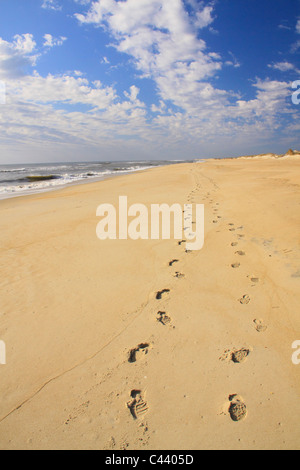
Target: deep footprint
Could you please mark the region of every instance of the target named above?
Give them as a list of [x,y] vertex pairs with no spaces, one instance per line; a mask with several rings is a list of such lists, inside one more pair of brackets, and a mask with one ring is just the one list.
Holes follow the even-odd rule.
[[235,269],[240,268],[241,264],[239,263],[235,263],[230,266]]
[[176,272],[174,277],[179,278],[177,279],[181,279],[185,277],[185,274],[178,272]]
[[229,362],[231,361],[235,363],[236,364],[240,364],[244,363],[247,359],[251,352],[251,350],[247,348],[243,348],[238,350],[237,349],[229,350],[228,349],[224,351],[223,355],[218,359],[221,361],[225,361]]
[[179,260],[177,259],[175,259],[169,262],[169,266],[172,267],[174,264],[179,262]]
[[171,324],[171,319],[167,314],[166,312],[158,312],[158,314],[157,321],[166,326],[170,324]]
[[157,292],[156,297],[157,300],[161,300],[164,295],[170,293],[170,289],[164,289],[164,290]]
[[131,393],[132,401],[128,402],[127,405],[134,419],[136,420],[142,417],[147,413],[149,409],[147,403],[143,399],[141,390],[132,390]]
[[238,422],[246,418],[247,414],[247,408],[241,396],[234,394],[236,395],[233,395],[229,396],[229,400],[231,403],[229,409],[229,413],[231,418],[234,422]]
[[244,295],[240,300],[239,298],[239,302],[243,305],[246,305],[250,303],[251,299],[249,295]]
[[129,353],[128,362],[130,363],[134,363],[138,361],[141,356],[147,355],[149,351],[150,345],[149,343],[140,343],[136,348],[132,349]]
[[250,353],[250,350],[245,348],[244,348],[237,351],[232,352],[231,356],[231,360],[235,363],[239,364],[245,362],[248,357]]
[[256,331],[260,333],[266,331],[268,327],[264,324],[263,320],[255,319],[254,322]]

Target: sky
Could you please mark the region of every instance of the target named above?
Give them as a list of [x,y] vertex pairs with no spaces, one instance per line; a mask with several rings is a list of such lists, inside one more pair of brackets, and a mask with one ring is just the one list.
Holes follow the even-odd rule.
[[47,162],[168,159],[177,160],[259,154],[268,152],[285,153],[289,148],[300,149],[300,106],[292,102],[293,83],[300,80],[300,0],[97,0],[0,0],[0,164]]

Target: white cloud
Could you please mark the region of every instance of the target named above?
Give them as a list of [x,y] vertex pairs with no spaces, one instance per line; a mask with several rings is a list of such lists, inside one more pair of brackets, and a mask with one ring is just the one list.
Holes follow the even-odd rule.
[[[296,53],[300,47],[300,40],[297,40],[296,42],[292,44],[291,49],[291,53]],[[300,20],[299,18],[296,24],[296,33],[299,34],[300,34]]]
[[279,29],[286,30],[291,30],[292,28],[284,24],[280,24],[278,27]]
[[42,5],[41,5],[43,9],[47,9],[57,11],[61,11],[62,9],[62,5],[57,1],[59,0],[43,0],[43,1]]
[[21,53],[22,54],[29,54],[33,52],[36,46],[36,43],[33,38],[33,35],[29,34],[25,34],[23,35],[16,35],[14,38],[14,43],[13,43],[15,50]]
[[[37,148],[60,149],[65,153],[76,145],[76,152],[84,152],[85,158],[118,158],[121,150],[120,158],[130,158],[137,155],[150,158],[152,156],[180,158],[180,152],[185,156],[198,155],[206,149],[224,154],[226,145],[231,149],[236,142],[236,152],[245,152],[247,143],[264,142],[278,132],[286,115],[292,120],[297,110],[288,107],[287,100],[291,93],[290,84],[284,81],[258,80],[253,84],[253,99],[247,100],[216,87],[211,79],[217,75],[224,65],[220,54],[207,50],[206,43],[198,37],[202,27],[210,27],[213,21],[213,6],[205,9],[202,2],[188,0],[192,9],[188,14],[182,0],[101,0],[93,3],[86,15],[76,15],[82,24],[90,23],[107,29],[111,35],[114,47],[128,56],[139,72],[139,77],[148,77],[154,80],[158,93],[158,102],[146,105],[140,96],[140,90],[134,83],[118,94],[114,86],[106,86],[98,80],[90,82],[80,70],[59,75],[42,76],[32,69],[38,57],[35,40],[32,35],[16,36],[10,44],[0,38],[0,77],[9,77],[7,84],[7,106],[0,106],[0,131],[2,144],[15,148],[18,144],[31,149]],[[56,38],[49,34],[45,34],[43,54],[51,47],[60,45],[65,41],[64,37]],[[290,62],[278,62],[269,66],[279,71],[292,71]],[[227,64],[237,68],[240,64],[233,54],[229,53]],[[285,138],[289,132],[289,127],[285,124]],[[104,57],[102,62],[109,63],[108,59]]]
[[43,45],[46,47],[51,48],[57,46],[61,46],[67,39],[67,38],[62,36],[59,38],[55,38],[50,34],[45,34],[44,37],[45,40]]
[[152,78],[156,83],[162,100],[171,100],[176,105],[188,111],[195,108],[203,99],[203,89],[207,85],[202,83],[221,69],[222,65],[220,58],[217,54],[206,52],[206,43],[197,37],[198,30],[211,24],[213,20],[212,15],[213,7],[203,7],[196,2],[190,0],[190,5],[196,8],[189,15],[184,7],[182,0],[130,0],[119,2],[115,0],[102,0],[94,2],[86,15],[79,14],[75,15],[82,24],[94,24],[107,28],[114,39],[113,45],[118,51],[131,56],[138,71],[145,77]]
[[293,53],[297,52],[300,47],[300,40],[296,41],[291,47],[291,52]]
[[275,63],[272,64],[269,64],[268,67],[274,69],[274,70],[278,70],[282,72],[294,71],[299,72],[299,71],[292,63],[285,61],[281,62]]
[[36,44],[31,34],[25,34],[23,35],[16,35],[13,42],[10,43],[0,38],[0,78],[6,79],[11,78],[15,78],[23,75],[28,67],[32,67],[36,62],[38,56],[35,52]]

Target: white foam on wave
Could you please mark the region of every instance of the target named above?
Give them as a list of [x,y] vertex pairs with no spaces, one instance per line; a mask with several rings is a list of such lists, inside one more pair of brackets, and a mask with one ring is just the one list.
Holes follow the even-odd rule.
[[88,180],[93,181],[97,181],[109,176],[122,174],[145,170],[152,168],[154,167],[152,166],[147,167],[133,166],[125,169],[124,167],[116,170],[105,170],[101,172],[88,171],[78,174],[65,173],[56,179],[24,183],[0,187],[0,199],[2,199],[18,195],[18,196],[55,189],[72,184],[83,182]]

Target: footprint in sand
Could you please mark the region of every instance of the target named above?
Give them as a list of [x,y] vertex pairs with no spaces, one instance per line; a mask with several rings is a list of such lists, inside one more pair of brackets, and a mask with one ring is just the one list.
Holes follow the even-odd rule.
[[246,253],[243,251],[236,251],[238,252],[234,253],[240,256],[246,256]]
[[128,357],[128,361],[129,363],[133,363],[137,362],[140,358],[148,354],[151,346],[150,345],[149,343],[141,343],[135,348],[130,350]]
[[127,408],[128,407],[134,419],[136,420],[143,417],[148,411],[149,409],[147,402],[143,399],[142,392],[141,390],[132,390],[131,392],[131,396],[132,400],[131,401],[127,403]]
[[161,300],[165,295],[170,293],[170,289],[164,289],[161,291],[157,292],[156,297],[157,300]]
[[238,242],[233,242],[232,241],[231,246],[234,247],[238,246]]
[[243,349],[237,350],[232,352],[231,356],[231,360],[235,363],[239,364],[245,362],[250,354],[251,351],[250,350],[246,348],[241,348]]
[[181,246],[184,244],[182,243],[186,243],[186,240],[182,240],[178,242],[178,245]]
[[239,364],[244,363],[247,359],[251,352],[251,350],[247,348],[243,348],[241,349],[225,350],[223,354],[219,359],[221,361],[225,361],[229,362],[231,361],[235,363],[235,364]]
[[264,324],[264,321],[259,319],[255,319],[254,322],[256,331],[260,333],[266,331],[268,327]]
[[229,396],[229,400],[230,404],[228,411],[232,420],[235,422],[237,422],[241,421],[247,417],[247,408],[242,397],[236,394]]
[[162,325],[166,326],[171,324],[171,320],[172,321],[170,316],[168,316],[166,312],[161,312],[161,311],[157,313],[157,321],[161,323]]
[[250,303],[251,299],[249,295],[244,295],[240,300],[239,298],[239,302],[243,305],[246,305]]
[[240,268],[241,264],[239,263],[235,263],[230,266],[235,269]]
[[172,267],[174,264],[179,262],[179,260],[177,259],[175,259],[169,262],[169,266]]
[[255,277],[250,277],[251,282],[255,284],[259,283],[260,279]]
[[174,276],[175,277],[179,279],[183,279],[185,276],[185,274],[178,272],[176,272]]

